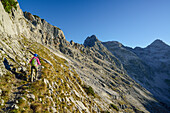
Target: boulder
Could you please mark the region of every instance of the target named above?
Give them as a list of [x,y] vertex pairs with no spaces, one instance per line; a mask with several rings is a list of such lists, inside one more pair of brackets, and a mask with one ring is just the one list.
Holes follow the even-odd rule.
[[[21,65],[25,66],[25,63],[24,62],[20,62]],[[25,68],[24,66],[23,68]]]
[[34,102],[35,100],[35,95],[31,94],[27,94],[27,96],[26,94],[27,98],[32,99]]
[[57,112],[56,108],[52,107],[51,108],[52,112],[55,113]]
[[3,51],[1,51],[1,54],[4,55],[6,53]]
[[21,67],[20,66],[17,70],[19,71],[17,72],[23,72],[23,68]]
[[33,21],[35,20],[34,16],[30,13],[28,12],[24,12],[24,15],[28,20]]
[[12,106],[11,104],[11,109],[18,109],[20,108],[16,105],[18,104],[13,104]]
[[2,98],[1,100],[0,103],[1,101],[0,105],[3,106],[4,104],[4,100]]

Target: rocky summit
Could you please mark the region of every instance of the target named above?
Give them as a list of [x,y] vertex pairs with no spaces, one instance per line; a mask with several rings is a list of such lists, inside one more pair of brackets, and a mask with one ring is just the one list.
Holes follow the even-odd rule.
[[[78,44],[73,41],[69,42],[66,40],[63,32],[60,28],[53,26],[44,19],[41,18],[28,12],[22,12],[17,1],[13,2],[12,7],[7,7],[5,0],[1,0],[0,3],[0,112],[5,113],[39,113],[43,112],[58,113],[150,113],[169,113],[169,87],[170,89],[169,78],[169,46],[158,40],[146,48],[137,48],[133,49],[125,46],[118,42],[102,42],[94,35],[88,37],[83,44]],[[30,82],[30,60],[35,52],[38,56],[42,65],[38,68],[38,80],[34,80],[34,82]]]

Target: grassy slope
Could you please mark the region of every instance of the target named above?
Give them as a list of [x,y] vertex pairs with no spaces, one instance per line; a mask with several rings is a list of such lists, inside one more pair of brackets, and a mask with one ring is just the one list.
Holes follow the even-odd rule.
[[[78,101],[82,101],[87,108],[92,112],[93,110],[89,109],[95,104],[92,100],[92,99],[87,96],[82,89],[81,85],[83,85],[82,82],[76,72],[68,65],[67,61],[59,57],[52,53],[46,48],[40,44],[36,43],[33,43],[27,40],[26,38],[22,37],[23,39],[19,42],[24,45],[25,48],[21,48],[25,51],[26,51],[25,55],[26,54],[30,52],[32,53],[36,53],[39,55],[40,61],[44,68],[41,68],[41,79],[32,83],[26,80],[25,78],[29,76],[30,72],[25,75],[26,74],[20,73],[20,77],[24,79],[19,79],[15,78],[15,74],[14,74],[10,71],[0,79],[0,88],[2,91],[1,99],[3,99],[5,104],[1,105],[0,108],[2,109],[6,109],[5,105],[9,105],[8,102],[15,102],[19,108],[19,109],[10,110],[6,110],[6,111],[11,112],[18,112],[16,113],[23,112],[21,113],[26,112],[26,113],[33,112],[52,112],[51,107],[54,103],[52,102],[54,101],[56,106],[55,107],[57,111],[63,112],[67,112],[68,110],[71,112],[78,112],[78,110],[75,106],[75,103],[71,102],[63,101],[61,103],[61,99],[65,100],[71,96],[74,100]],[[83,99],[75,94],[76,93],[70,93],[72,89],[76,91],[81,95],[85,97],[87,99]],[[28,94],[32,94],[35,96],[35,100],[29,99],[26,95]],[[52,81],[56,83],[55,88],[54,87],[51,93],[50,91],[50,85],[52,85]],[[17,63],[13,62],[14,65],[13,68],[19,67]],[[30,66],[26,65],[27,71],[30,71]],[[49,84],[45,84],[44,79],[49,81]],[[16,59],[14,59],[18,62],[22,62],[20,60]],[[16,92],[20,96],[16,98]],[[46,97],[50,97],[54,100],[52,101],[48,98]],[[11,59],[9,58],[5,57],[9,60]],[[25,98],[26,100],[22,99]],[[91,103],[88,102],[91,101]]]

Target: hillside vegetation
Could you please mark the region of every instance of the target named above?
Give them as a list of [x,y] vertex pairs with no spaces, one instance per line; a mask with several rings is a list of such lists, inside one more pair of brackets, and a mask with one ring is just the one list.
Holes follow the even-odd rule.
[[1,0],[2,3],[6,12],[10,13],[12,9],[13,8],[17,9],[17,6],[15,6],[19,3],[14,0]]
[[[29,42],[27,39],[22,36],[19,42],[22,46],[20,46],[22,51],[16,51],[22,53],[27,59],[31,59],[32,53],[37,53],[42,64],[43,68],[41,66],[39,73],[39,80],[34,82],[30,82],[30,67],[29,63],[24,61],[25,65],[19,65],[23,63],[23,60],[17,59],[18,55],[13,53],[13,56],[16,56],[16,59],[9,58],[7,54],[2,55],[1,61],[4,62],[6,58],[9,67],[6,75],[1,76],[1,82],[0,86],[1,94],[1,101],[4,101],[1,104],[1,110],[8,112],[17,112],[15,113],[24,112],[28,113],[31,112],[52,112],[56,111],[63,112],[78,112],[77,104],[82,104],[84,108],[82,110],[91,112],[95,111],[94,106],[93,108],[94,104],[97,107],[97,104],[92,100],[93,96],[87,95],[91,92],[87,92],[86,94],[85,90],[81,87],[85,85],[81,80],[73,68],[69,65],[67,61],[57,56],[48,49],[40,44],[36,43]],[[98,108],[100,111],[100,106]],[[93,94],[94,96],[94,91]]]

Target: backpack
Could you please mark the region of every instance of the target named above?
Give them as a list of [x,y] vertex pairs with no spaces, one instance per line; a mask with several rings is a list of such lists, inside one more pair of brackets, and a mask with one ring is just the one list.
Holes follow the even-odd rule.
[[33,58],[31,64],[33,66],[37,66],[37,59],[35,58]]

